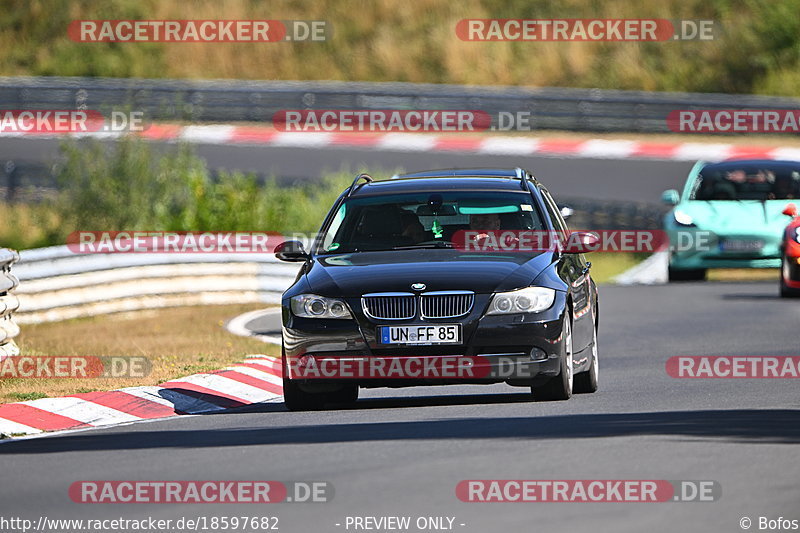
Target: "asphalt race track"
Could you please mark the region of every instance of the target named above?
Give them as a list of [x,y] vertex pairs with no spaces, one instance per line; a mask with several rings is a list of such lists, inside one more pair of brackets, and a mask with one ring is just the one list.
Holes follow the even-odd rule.
[[[777,298],[777,283],[689,283],[666,286],[600,287],[600,392],[575,397],[566,402],[530,403],[522,390],[504,386],[365,390],[354,409],[290,414],[280,405],[261,406],[225,414],[187,417],[0,444],[3,478],[0,496],[9,514],[35,519],[44,513],[51,518],[177,518],[183,516],[279,516],[280,531],[345,531],[346,516],[450,516],[456,531],[652,531],[741,532],[740,519],[748,516],[757,532],[759,516],[800,518],[797,457],[800,440],[800,400],[796,379],[673,379],[665,373],[665,360],[674,355],[797,355],[797,325],[800,318],[800,302]],[[66,490],[76,480],[315,480],[332,482],[336,494],[330,503],[283,503],[272,505],[92,505],[72,503]],[[722,494],[717,502],[615,503],[462,503],[454,495],[457,482],[468,479],[606,479],[717,480]],[[260,332],[274,329],[274,323],[262,321],[249,325]]]
[[[518,166],[524,167],[541,180],[556,197],[584,198],[658,203],[662,192],[666,189],[682,187],[693,163],[682,161],[617,160],[611,159],[559,158],[540,156],[490,155],[443,152],[413,153],[372,149],[285,147],[247,145],[219,145],[197,144],[197,153],[207,160],[209,168],[235,170],[275,176],[291,181],[301,181],[316,178],[324,173],[342,171],[354,173],[364,168],[374,171],[378,177],[378,170],[393,172],[398,169],[409,171],[448,168],[494,167],[504,168]],[[0,162],[11,160],[48,164],[59,160],[58,139],[7,138],[0,141]]]

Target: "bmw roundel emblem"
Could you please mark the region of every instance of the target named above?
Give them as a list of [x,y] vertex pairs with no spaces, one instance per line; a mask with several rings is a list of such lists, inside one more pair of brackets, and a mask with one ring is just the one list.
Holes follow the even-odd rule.
[[421,291],[425,289],[426,287],[427,286],[423,283],[415,283],[411,285],[411,288],[416,291]]

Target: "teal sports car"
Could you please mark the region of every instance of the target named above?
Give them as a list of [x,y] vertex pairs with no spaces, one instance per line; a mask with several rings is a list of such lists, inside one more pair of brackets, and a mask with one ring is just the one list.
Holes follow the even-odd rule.
[[771,160],[731,160],[717,163],[698,162],[691,170],[682,192],[668,190],[663,193],[661,201],[674,207],[664,216],[664,228],[670,239],[669,281],[705,279],[707,268],[779,268],[781,264],[781,243],[787,217],[782,213],[788,203],[800,199],[800,162]]

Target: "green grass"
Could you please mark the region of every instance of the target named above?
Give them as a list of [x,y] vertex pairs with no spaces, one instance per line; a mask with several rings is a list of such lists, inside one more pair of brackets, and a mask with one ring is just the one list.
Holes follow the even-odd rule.
[[352,181],[353,173],[338,173],[326,175],[302,185],[280,185],[271,179],[261,184],[255,175],[223,171],[214,177],[189,144],[162,151],[156,150],[145,141],[131,137],[117,141],[109,147],[92,140],[66,141],[61,145],[65,160],[57,176],[59,192],[37,204],[0,204],[0,220],[10,221],[0,226],[0,245],[19,249],[64,244],[69,234],[76,231],[267,231],[283,233],[312,233],[316,231],[336,198]]
[[36,392],[19,392],[9,393],[7,396],[8,399],[12,401],[27,401],[39,399],[47,397],[47,394],[44,392],[38,391]]

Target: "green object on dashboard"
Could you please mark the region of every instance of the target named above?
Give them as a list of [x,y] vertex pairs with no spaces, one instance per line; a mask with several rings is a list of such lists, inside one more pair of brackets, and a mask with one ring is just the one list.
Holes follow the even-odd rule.
[[431,228],[433,235],[435,239],[439,239],[443,237],[443,229],[441,223],[440,223],[437,218],[433,223]]

